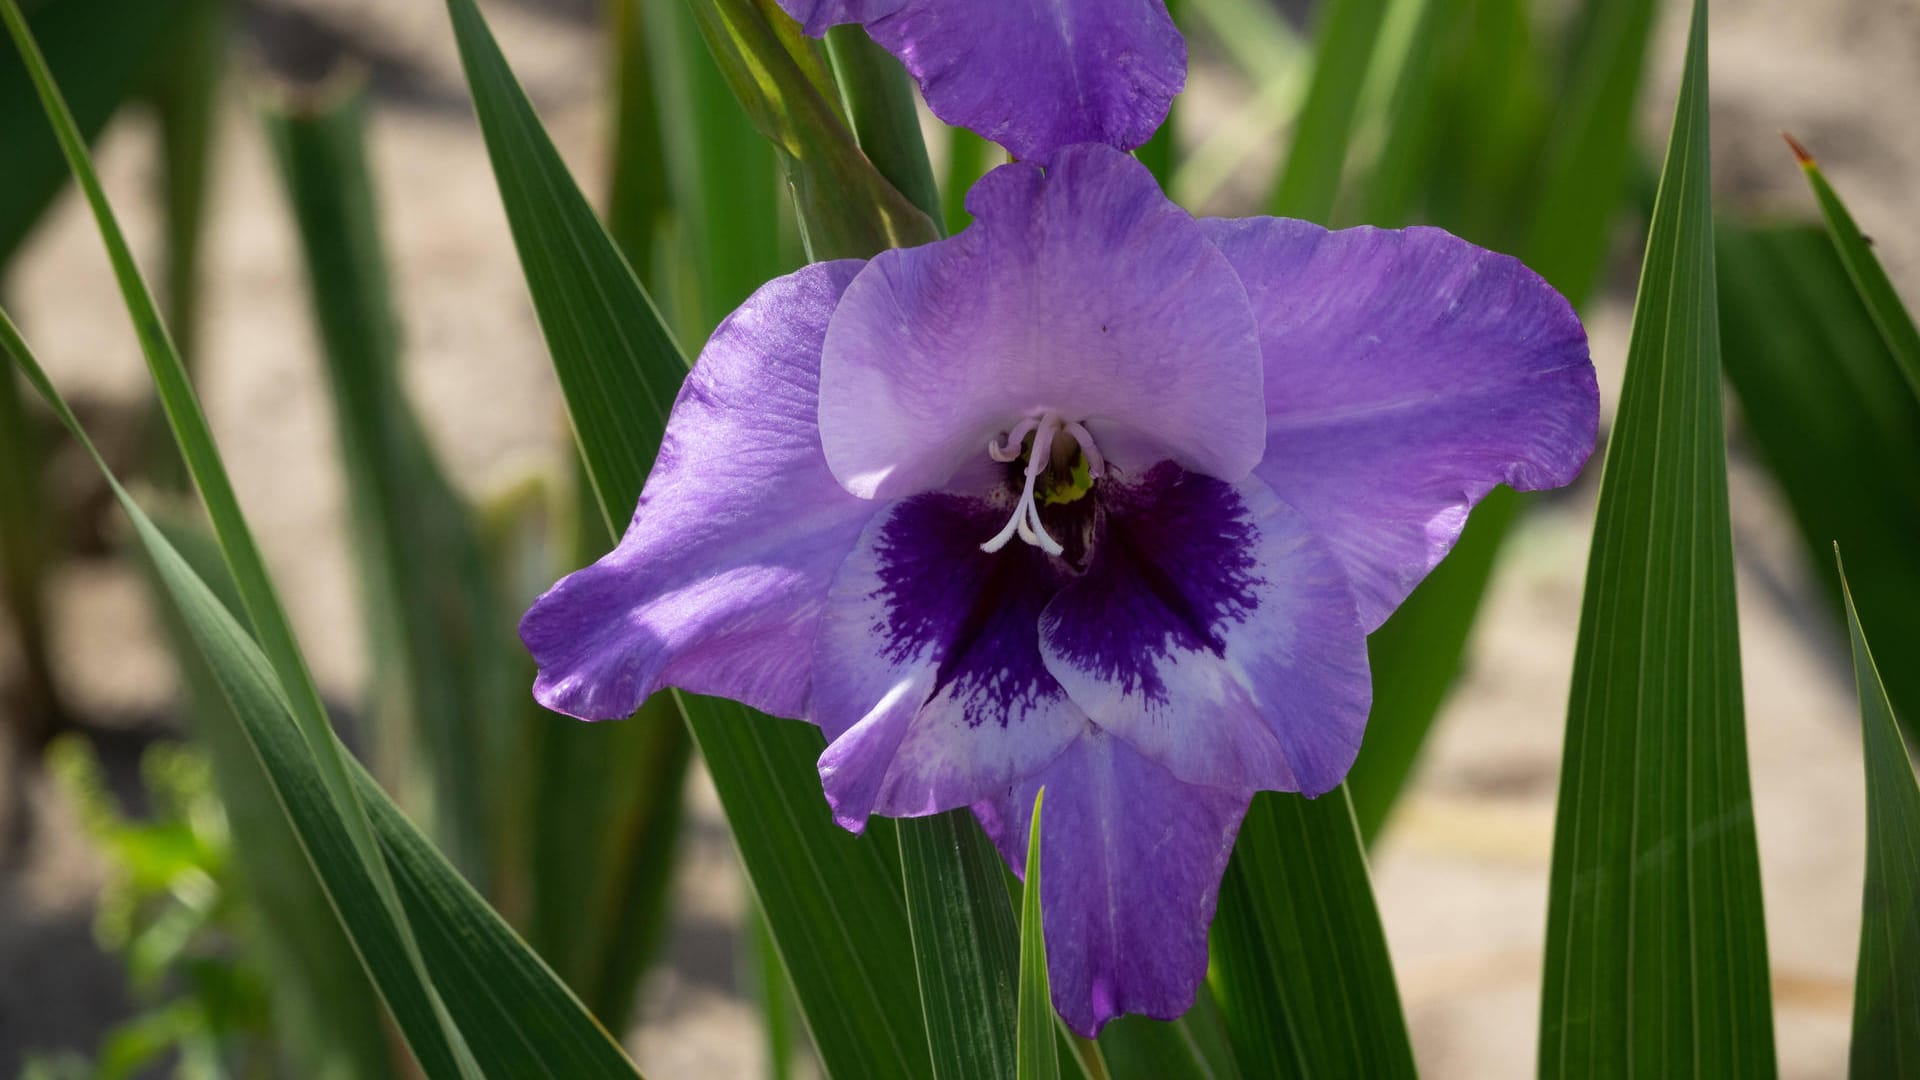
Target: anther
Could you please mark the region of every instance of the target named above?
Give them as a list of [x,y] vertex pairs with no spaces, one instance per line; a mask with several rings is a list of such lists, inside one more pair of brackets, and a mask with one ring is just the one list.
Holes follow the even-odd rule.
[[1105,472],[1105,462],[1089,430],[1080,421],[1068,421],[1064,426],[1066,431],[1074,437],[1086,459],[1088,464],[1090,477],[1096,479],[1101,478]]
[[1003,463],[1011,463],[1019,458],[1025,437],[1036,429],[1040,422],[1037,417],[1023,420],[1007,433],[1003,442],[997,442],[991,439],[988,443],[988,453],[993,460]]

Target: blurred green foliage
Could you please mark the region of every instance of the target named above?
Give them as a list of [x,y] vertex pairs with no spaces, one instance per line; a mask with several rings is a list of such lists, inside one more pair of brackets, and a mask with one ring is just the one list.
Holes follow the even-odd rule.
[[172,1057],[175,1075],[187,1079],[270,1074],[278,1053],[271,1018],[274,1002],[267,971],[253,940],[255,912],[235,871],[226,816],[205,759],[192,750],[161,743],[147,749],[140,760],[147,811],[139,820],[124,815],[108,788],[99,762],[86,741],[68,735],[48,748],[47,768],[108,869],[95,914],[95,935],[102,947],[123,957],[139,1011],[107,1034],[92,1062],[74,1055],[30,1061],[24,1076],[52,1080],[85,1077],[106,1080],[142,1075]]

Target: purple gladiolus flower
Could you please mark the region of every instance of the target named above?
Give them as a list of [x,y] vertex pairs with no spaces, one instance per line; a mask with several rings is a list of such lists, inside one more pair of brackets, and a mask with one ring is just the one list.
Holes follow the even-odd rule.
[[815,37],[837,24],[860,23],[876,42],[900,59],[917,81],[929,108],[946,123],[966,127],[1002,145],[1018,158],[1042,161],[1059,146],[1097,141],[1129,150],[1146,142],[1165,119],[1186,78],[1186,47],[1162,0],[778,0]]
[[1124,1011],[1171,1018],[1187,1009],[1206,968],[1206,934],[1238,823],[1256,789],[1319,795],[1338,785],[1354,759],[1371,699],[1365,639],[1454,544],[1471,505],[1499,482],[1530,490],[1569,483],[1594,446],[1599,397],[1582,327],[1566,302],[1523,265],[1433,229],[1338,231],[1286,219],[1196,220],[1167,200],[1142,165],[1104,145],[1063,148],[1046,169],[1016,163],[994,170],[968,196],[976,224],[952,239],[856,261],[817,264],[766,285],[716,330],[675,404],[659,459],[619,549],[554,586],[520,626],[540,669],[535,694],[549,708],[585,718],[625,717],[662,685],[723,696],[819,725],[829,741],[818,767],[836,820],[856,832],[870,813],[909,817],[969,806],[1017,872],[1035,791],[1045,784],[1043,911],[1056,1008],[1087,1036]]

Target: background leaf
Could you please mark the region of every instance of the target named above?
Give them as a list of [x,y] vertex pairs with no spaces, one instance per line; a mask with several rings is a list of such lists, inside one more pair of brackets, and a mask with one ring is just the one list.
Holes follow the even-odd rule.
[[1904,1076],[1920,1065],[1920,994],[1911,977],[1920,961],[1920,784],[1853,603],[1842,568],[1855,675],[1862,714],[1867,796],[1867,859],[1849,1071],[1853,1078]]
[[[1792,513],[1807,565],[1820,582],[1836,630],[1846,619],[1841,582],[1830,553],[1837,540],[1857,576],[1875,585],[1857,597],[1862,624],[1888,655],[1915,655],[1920,649],[1920,560],[1915,560],[1913,538],[1920,535],[1920,401],[1913,398],[1828,238],[1816,227],[1804,225],[1746,227],[1722,225],[1716,236],[1720,285],[1720,318],[1726,373],[1740,404],[1743,431],[1756,448]],[[1910,735],[1920,714],[1920,665],[1892,664],[1882,675]]]
[[52,662],[46,584],[54,540],[42,474],[45,449],[27,410],[20,385],[10,366],[0,373],[0,599],[11,622],[21,658],[15,736],[22,747],[32,750],[44,746],[69,723]]
[[[24,661],[16,728],[21,746],[36,751],[70,722],[49,655],[45,590],[46,567],[57,552],[42,487],[43,449],[10,371],[0,387],[0,598],[15,629]],[[116,110],[156,73],[179,35],[169,30],[197,0],[50,0],[30,6],[27,20],[52,71],[68,91],[77,129],[87,141],[96,137]],[[49,127],[24,64],[11,52],[0,52],[0,147],[5,147],[4,183],[0,183],[0,287],[15,254],[67,181],[69,168]]]
[[[1415,181],[1399,173],[1431,178],[1422,192],[1434,221],[1479,244],[1512,250],[1578,306],[1585,303],[1605,262],[1625,183],[1636,154],[1628,117],[1637,106],[1654,4],[1588,0],[1565,39],[1567,84],[1557,107],[1536,106],[1532,75],[1538,48],[1528,47],[1524,5],[1428,0],[1434,6],[1416,32],[1457,42],[1426,80],[1412,69],[1396,89],[1395,129],[1389,131],[1369,200],[1378,211],[1407,210]],[[1439,709],[1457,679],[1502,544],[1527,501],[1503,485],[1477,506],[1453,551],[1368,641],[1375,696],[1366,740],[1347,781],[1364,838],[1376,838],[1416,762]],[[1480,172],[1488,162],[1505,162],[1469,192],[1445,192],[1464,172]],[[1521,58],[1503,64],[1483,53],[1490,47],[1518,49]],[[1468,54],[1482,57],[1468,73],[1447,70]],[[1425,112],[1399,100],[1402,92],[1430,102]],[[1402,225],[1401,216],[1367,218],[1375,225]],[[1481,110],[1464,126],[1456,108]],[[1396,134],[1399,124],[1415,127],[1412,135]]]
[[1280,177],[1268,201],[1268,213],[1326,223],[1331,218],[1353,128],[1353,120],[1388,5],[1386,0],[1329,0],[1318,10],[1313,73]]
[[1809,180],[1831,239],[1843,265],[1914,395],[1920,398],[1920,332],[1872,250],[1867,236],[1863,234],[1811,155],[1790,136],[1786,137]]
[[505,748],[514,669],[503,662],[505,613],[494,596],[474,524],[430,449],[403,390],[399,370],[399,339],[365,151],[364,98],[358,87],[334,86],[269,105],[262,114],[300,237],[347,482],[373,683],[368,712],[387,784],[414,800],[448,858],[481,888],[493,889],[498,866],[487,806],[509,790],[504,768],[517,759]]
[[1632,162],[1632,132],[1647,46],[1657,5],[1653,0],[1587,0],[1578,12],[1571,32],[1559,111],[1566,119],[1552,126],[1546,140],[1537,185],[1540,196],[1531,213],[1528,231],[1520,247],[1528,264],[1577,303],[1591,294],[1608,246],[1613,215],[1591,209],[1617,205]]
[[[797,267],[798,261],[785,252],[784,236],[793,226],[781,217],[781,202],[789,200],[774,149],[760,136],[707,47],[685,0],[647,0],[640,17],[651,26],[646,59],[653,71],[663,142],[649,166],[666,172],[672,193],[674,233],[671,243],[654,255],[661,265],[641,279],[665,284],[676,297],[669,309],[682,341],[704,341],[713,328],[765,281]],[[626,252],[638,268],[648,266],[634,251]]]
[[1106,1072],[1114,1080],[1175,1080],[1182,1077],[1197,1080],[1234,1080],[1242,1075],[1230,1045],[1223,1020],[1212,993],[1201,992],[1189,1012],[1175,1021],[1159,1021],[1136,1015],[1115,1018],[1101,1033],[1098,1044],[1103,1054]]
[[[118,107],[159,73],[165,56],[178,40],[172,29],[182,25],[192,0],[46,0],[31,5],[27,22],[71,108],[77,132],[88,142],[97,136]],[[0,185],[0,268],[5,266],[69,177],[60,147],[49,130],[26,69],[14,55],[0,57],[0,146],[6,147],[6,182]]]
[[1704,3],[1696,3],[1675,119],[1648,242],[1618,416],[1607,450],[1572,682],[1551,878],[1540,1057],[1543,1076],[1771,1075],[1775,1067],[1764,926],[1747,770],[1719,382],[1719,345],[1708,172],[1707,47]]

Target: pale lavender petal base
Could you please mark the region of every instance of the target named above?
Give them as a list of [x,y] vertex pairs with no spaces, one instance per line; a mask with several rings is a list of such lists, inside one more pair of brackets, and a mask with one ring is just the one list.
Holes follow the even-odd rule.
[[1004,796],[974,805],[976,816],[1015,873],[1024,873],[1027,834],[1035,792],[1046,787],[1041,829],[1041,898],[1053,1002],[1060,1016],[1079,1034],[1093,1038],[1106,1022],[1125,1012],[1172,1020],[1190,1008],[1207,969],[1207,936],[1226,862],[1251,793],[1184,784],[1116,738],[1094,728],[1038,773],[1021,780]]
[[586,719],[624,718],[663,685],[730,697],[779,716],[805,717],[813,663],[813,642],[830,584],[877,506],[846,494],[827,468],[817,430],[818,363],[828,316],[861,263],[846,261],[813,265],[762,287],[715,331],[675,402],[664,443],[626,534],[612,554],[560,581],[534,604],[520,624],[521,637],[538,664],[534,696],[549,709]]
[[1371,699],[1366,646],[1345,573],[1303,518],[1252,477],[1234,486],[1164,463],[1134,482],[1110,484],[1101,496],[1106,516],[1088,571],[1051,601],[1041,621],[1041,646],[1048,668],[1092,720],[1186,782],[1216,787],[1325,793],[1341,781],[1357,754]]
[[978,544],[998,530],[1009,508],[984,499],[947,494],[925,494],[894,503],[871,523],[834,584],[817,646],[815,717],[831,743],[819,762],[824,789],[840,825],[858,832],[871,812],[916,817],[968,805],[1044,765],[1087,728],[1084,714],[1070,702],[1041,660],[1037,629],[1042,609],[1068,578],[1061,564],[1021,542],[989,555]]
[[1029,165],[1005,165],[985,177],[967,196],[976,224],[948,241],[880,253],[850,287],[830,323],[822,363],[819,422],[828,462],[849,492],[887,499],[940,488],[966,463],[984,460],[987,443],[1022,418],[1048,409],[1087,424],[1111,458],[1134,445],[1154,448],[1139,468],[1165,458],[1226,480],[1238,480],[1259,460],[1265,437],[1261,361],[1254,320],[1237,274],[1192,218],[1166,199],[1150,173],[1130,156],[1103,146],[1075,146],[1061,152],[1046,172]]
[[1264,459],[1255,473],[1326,539],[1352,579],[1361,619],[1369,631],[1379,625],[1454,545],[1471,506],[1499,483],[1526,491],[1565,485],[1577,474],[1594,447],[1599,397],[1584,331],[1568,302],[1521,262],[1478,248],[1437,229],[1327,231],[1309,223],[1272,217],[1202,222],[1240,274],[1260,322],[1269,428]]
[[1161,124],[1186,80],[1186,46],[1161,0],[779,0],[816,37],[835,23],[862,22],[874,39],[900,59],[917,80],[930,110],[947,123],[970,129],[1006,147],[1016,158],[1042,161],[1057,148],[1076,143],[1102,143],[1129,150],[1147,141]]

